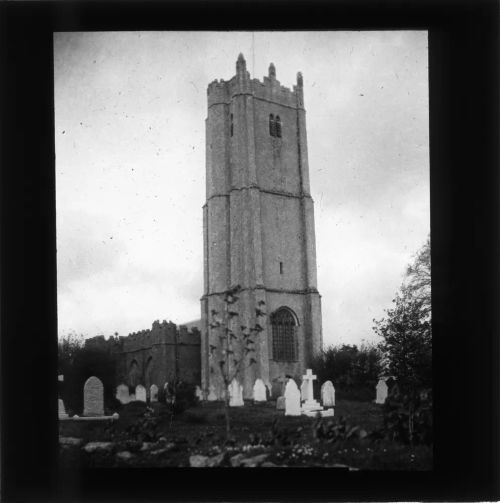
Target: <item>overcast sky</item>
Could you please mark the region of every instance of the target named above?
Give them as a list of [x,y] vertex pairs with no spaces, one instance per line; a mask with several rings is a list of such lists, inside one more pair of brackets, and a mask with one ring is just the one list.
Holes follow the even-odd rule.
[[155,319],[185,322],[200,318],[203,263],[202,206],[205,201],[205,147],[206,87],[215,78],[230,79],[234,74],[238,52],[244,53],[251,76],[262,79],[272,61],[282,85],[293,87],[298,70],[303,72],[312,198],[314,198],[319,290],[322,296],[324,344],[378,341],[372,330],[372,318],[382,318],[403,278],[405,267],[425,241],[430,229],[427,31],[394,31],[390,32],[180,32],[55,33],[55,116],[57,219],[58,305],[59,335],[75,332],[86,337],[117,332],[121,335],[150,327]]

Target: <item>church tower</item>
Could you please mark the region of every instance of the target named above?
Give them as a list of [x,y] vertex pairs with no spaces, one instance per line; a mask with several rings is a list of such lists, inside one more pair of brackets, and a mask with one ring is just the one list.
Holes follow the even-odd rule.
[[261,378],[276,397],[281,392],[280,381],[286,374],[298,379],[305,371],[312,356],[322,350],[322,328],[320,296],[317,289],[317,280],[313,202],[310,190],[302,74],[297,73],[297,83],[292,90],[281,85],[277,79],[275,66],[271,63],[268,76],[261,80],[250,78],[244,57],[240,53],[236,65],[236,75],[228,81],[216,80],[208,85],[208,113],[206,121],[206,203],[203,207],[204,235],[204,294],[201,299],[202,315],[202,389],[213,397],[222,398],[224,390],[219,370],[209,347],[218,345],[219,332],[210,327],[212,311],[224,312],[223,292],[236,285],[242,288],[235,308],[238,313],[238,326],[254,326],[257,321],[255,309],[263,305],[267,316],[261,320],[264,329],[256,338],[255,364],[245,366],[237,378],[242,385],[244,398],[252,398],[252,388],[256,378]]

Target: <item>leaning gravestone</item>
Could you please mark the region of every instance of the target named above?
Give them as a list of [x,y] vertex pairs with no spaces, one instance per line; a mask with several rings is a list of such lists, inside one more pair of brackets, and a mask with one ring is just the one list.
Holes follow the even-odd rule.
[[266,401],[267,398],[266,393],[267,392],[266,387],[262,379],[258,378],[255,382],[253,389],[253,398],[255,402],[262,402]]
[[68,414],[66,412],[63,400],[60,397],[58,400],[58,417],[59,419],[63,419],[68,418]]
[[146,402],[146,391],[145,387],[139,384],[139,385],[136,386],[135,392],[135,396],[137,401],[141,401]]
[[323,407],[331,407],[335,406],[335,390],[332,382],[328,380],[321,386],[321,398]]
[[84,407],[83,416],[104,416],[104,391],[102,381],[94,376],[90,376],[84,384]]
[[308,380],[303,380],[300,390],[301,397],[301,401],[307,401],[309,398],[309,385],[307,381]]
[[301,399],[300,392],[294,380],[289,378],[285,390],[285,415],[293,416],[297,416],[301,415]]
[[242,387],[236,379],[234,378],[229,386],[229,395],[230,399],[229,402],[229,406],[233,407],[242,406],[244,405],[243,396],[242,398],[243,391]]
[[157,402],[158,400],[158,388],[156,384],[152,384],[150,388],[150,402]]
[[117,386],[116,393],[116,399],[120,401],[121,404],[126,404],[130,402],[130,399],[129,390],[128,386],[124,384],[121,384]]
[[387,384],[384,380],[380,379],[376,387],[376,398],[375,403],[380,404],[384,404],[387,398],[388,394],[388,388]]

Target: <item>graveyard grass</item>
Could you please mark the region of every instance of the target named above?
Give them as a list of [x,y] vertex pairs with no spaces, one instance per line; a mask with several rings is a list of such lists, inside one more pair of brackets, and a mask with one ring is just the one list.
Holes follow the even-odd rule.
[[[226,443],[225,433],[224,406],[222,402],[203,402],[172,417],[164,404],[154,403],[150,405],[157,420],[157,429],[151,442],[124,437],[122,433],[138,422],[139,417],[146,409],[146,403],[135,402],[122,406],[118,421],[59,421],[61,465],[70,470],[80,467],[96,466],[109,467],[131,466],[146,467],[190,466],[190,457],[198,455],[217,461],[214,466],[231,466],[231,458],[240,454],[246,458],[267,454],[264,466],[323,466],[367,470],[432,470],[432,446],[410,446],[385,440],[376,440],[372,438],[340,440],[331,443],[314,438],[313,430],[314,418],[303,416],[291,417],[278,410],[274,401],[258,403],[247,401],[244,406],[231,408],[231,426],[232,442]],[[325,422],[337,422],[342,415],[350,426],[358,426],[370,433],[383,425],[382,406],[371,402],[338,400],[334,418],[324,418]],[[110,442],[90,454],[81,447],[89,442]],[[279,432],[273,445],[268,445],[264,440],[269,439],[276,419]],[[63,441],[68,438],[81,439],[80,443],[71,440]]]

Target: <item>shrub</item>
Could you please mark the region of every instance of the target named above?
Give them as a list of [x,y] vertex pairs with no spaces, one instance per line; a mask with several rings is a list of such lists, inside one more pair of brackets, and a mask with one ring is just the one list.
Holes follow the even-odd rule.
[[382,366],[380,350],[374,345],[364,344],[359,347],[355,345],[330,346],[314,359],[311,366],[314,372],[318,377],[318,382],[332,381],[340,397],[345,397],[354,400],[370,401],[374,399],[375,388]]

